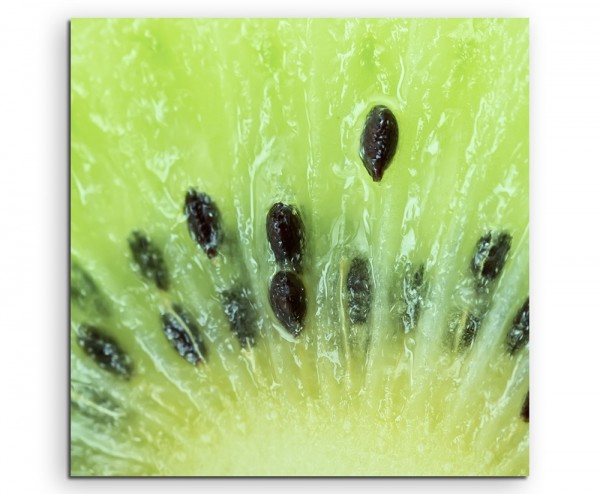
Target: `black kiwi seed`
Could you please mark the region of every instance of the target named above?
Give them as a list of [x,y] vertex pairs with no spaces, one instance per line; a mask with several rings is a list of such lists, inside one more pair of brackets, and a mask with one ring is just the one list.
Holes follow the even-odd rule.
[[519,351],[522,347],[528,343],[529,339],[529,296],[522,306],[517,312],[513,320],[512,326],[508,333],[506,342],[508,351],[512,356]]
[[114,338],[107,335],[104,329],[85,324],[79,326],[77,337],[77,342],[84,352],[94,360],[99,367],[105,370],[125,379],[129,379],[133,371],[133,367],[131,359],[127,353],[121,348]]
[[168,312],[164,312],[161,316],[162,328],[170,344],[178,353],[182,357],[191,364],[196,365],[205,361],[207,353],[206,347],[202,339],[199,328],[192,316],[179,305],[173,305],[174,313]]
[[111,395],[95,386],[77,382],[72,382],[70,402],[72,410],[80,413],[96,422],[110,424],[125,416],[126,412],[122,405],[114,398]]
[[489,232],[483,236],[479,240],[476,247],[475,253],[471,261],[471,270],[479,286],[483,287],[498,277],[505,263],[511,246],[512,238],[507,232]]
[[520,415],[524,422],[528,423],[529,421],[529,391],[528,391],[525,398],[524,402],[522,406],[521,413]]
[[239,342],[242,347],[249,347],[255,345],[256,337],[256,314],[255,309],[250,299],[249,292],[245,289],[235,288],[222,293],[222,298],[224,311],[229,321],[231,330]]
[[84,311],[91,315],[102,316],[108,316],[110,313],[110,306],[107,298],[97,285],[93,278],[78,264],[72,261],[70,271],[70,297],[74,304]]
[[267,215],[266,226],[267,237],[272,250],[279,265],[283,267],[289,266],[299,274],[302,270],[302,266],[304,246],[304,225],[297,209],[292,205],[285,204],[278,202],[271,207]]
[[481,322],[479,318],[470,313],[469,313],[466,319],[461,338],[459,348],[461,350],[466,350],[472,346],[479,330]]
[[372,297],[372,277],[369,263],[365,258],[357,257],[352,260],[346,281],[346,287],[348,294],[348,311],[350,320],[352,324],[362,324],[366,323],[371,309]]
[[464,310],[462,311],[458,311],[452,314],[449,325],[449,331],[447,335],[447,342],[452,349],[460,352],[464,352],[472,346],[480,329],[481,319],[472,313]]
[[304,286],[300,278],[292,272],[280,271],[273,276],[270,286],[269,293],[270,305],[275,315],[286,330],[294,336],[298,336],[303,328],[303,324],[307,309],[306,295]]
[[206,194],[190,188],[187,193],[185,199],[184,212],[187,218],[188,228],[191,236],[203,250],[209,258],[214,258],[217,254],[217,250],[222,240],[220,220],[220,213],[217,207],[210,197]]
[[129,246],[135,262],[139,268],[142,275],[146,278],[155,283],[158,288],[166,291],[169,287],[169,276],[167,267],[161,251],[150,239],[146,234],[140,231],[133,231],[128,240]]
[[402,316],[402,323],[406,333],[412,331],[417,325],[420,314],[422,297],[422,293],[424,281],[424,266],[422,263],[414,272],[408,271],[403,282],[403,300],[406,307]]
[[364,128],[362,133],[360,147],[360,157],[367,171],[375,182],[381,181],[384,172],[392,161],[397,147],[399,135],[398,124],[394,115],[390,109],[382,105],[378,105],[371,109],[367,116]]

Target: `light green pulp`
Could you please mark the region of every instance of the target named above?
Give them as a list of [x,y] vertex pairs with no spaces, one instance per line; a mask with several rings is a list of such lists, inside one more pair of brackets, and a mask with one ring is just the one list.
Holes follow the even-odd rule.
[[[528,427],[518,416],[528,385],[528,350],[511,359],[502,346],[510,322],[528,294],[528,24],[527,20],[304,20],[73,20],[71,27],[71,255],[91,274],[110,300],[112,315],[103,319],[73,308],[72,334],[83,320],[107,327],[133,357],[137,375],[127,384],[98,369],[72,341],[71,376],[77,390],[81,382],[107,390],[128,412],[114,425],[72,414],[72,474],[77,475],[345,475],[523,475],[528,473]],[[265,214],[276,200],[298,205],[306,225],[308,316],[304,332],[295,342],[277,325],[268,305],[267,285],[277,267],[266,243]],[[401,128],[398,150],[381,183],[372,183],[357,154],[366,112],[377,103],[391,107]],[[209,194],[221,210],[227,240],[221,256],[211,262],[190,239],[183,213],[183,195],[192,186]],[[209,363],[197,369],[184,362],[169,346],[160,328],[159,311],[173,302],[181,303],[199,320],[209,347]],[[353,329],[345,317],[343,279],[349,260],[358,253],[370,258],[375,283],[373,311],[368,326]],[[258,345],[243,352],[231,334],[219,302],[219,292],[241,282],[253,292],[260,317]],[[469,263],[478,239],[489,230],[506,230],[513,238],[509,259],[499,279],[482,295],[475,295]],[[135,271],[126,239],[134,228],[144,230],[163,250],[172,281],[168,296],[158,291]],[[406,336],[400,324],[396,297],[405,270],[423,264],[428,288],[417,328]],[[442,345],[451,314],[469,310],[478,300],[488,309],[474,348],[462,356]]]

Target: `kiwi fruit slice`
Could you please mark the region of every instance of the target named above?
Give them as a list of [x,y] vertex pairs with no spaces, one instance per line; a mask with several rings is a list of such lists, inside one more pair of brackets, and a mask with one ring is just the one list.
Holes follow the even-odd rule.
[[529,439],[528,132],[528,21],[516,19],[252,19],[192,20],[78,19],[71,22],[71,474],[75,476],[466,475],[527,476]]

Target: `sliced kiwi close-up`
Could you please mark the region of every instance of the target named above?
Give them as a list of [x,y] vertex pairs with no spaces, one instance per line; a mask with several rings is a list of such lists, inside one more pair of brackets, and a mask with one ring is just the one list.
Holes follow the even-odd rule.
[[71,21],[71,181],[70,474],[76,476],[524,476],[529,474],[529,21],[520,19],[78,19]]

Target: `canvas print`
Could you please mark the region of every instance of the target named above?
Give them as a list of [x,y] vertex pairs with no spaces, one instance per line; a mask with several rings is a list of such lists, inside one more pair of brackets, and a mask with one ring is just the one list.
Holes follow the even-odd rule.
[[527,19],[294,19],[73,19],[70,25],[70,248],[70,476],[528,476],[529,467],[529,36]]

